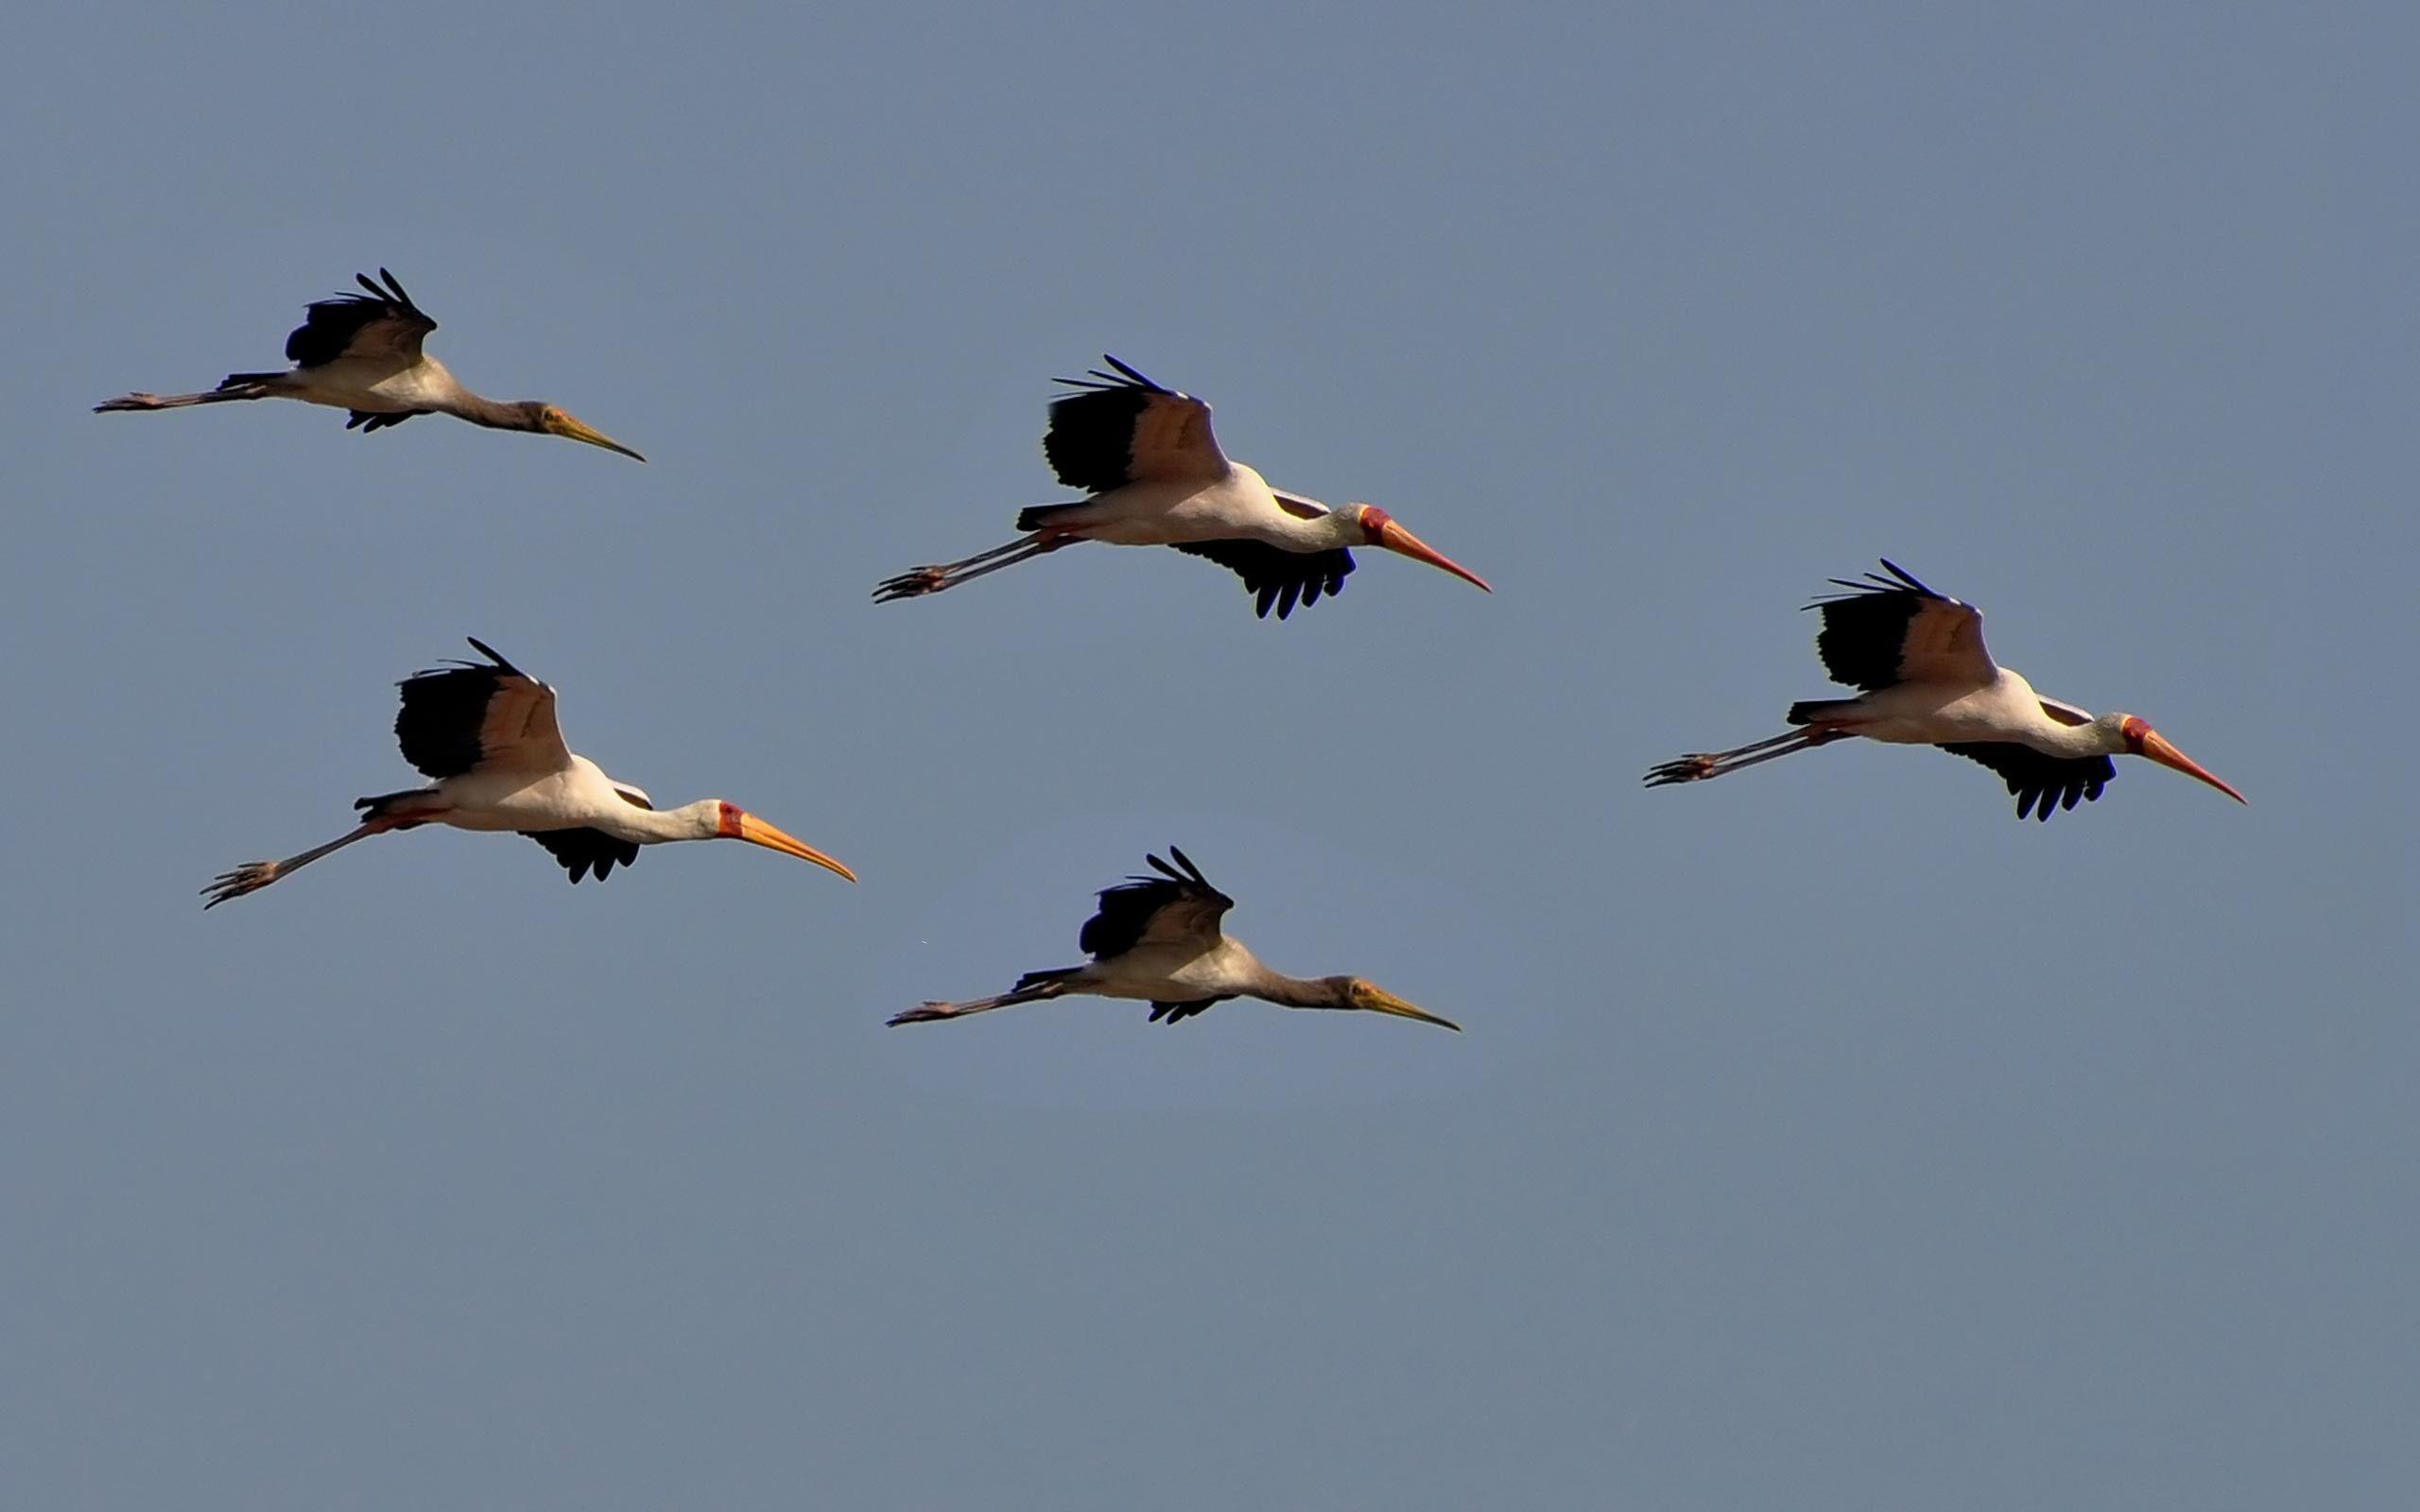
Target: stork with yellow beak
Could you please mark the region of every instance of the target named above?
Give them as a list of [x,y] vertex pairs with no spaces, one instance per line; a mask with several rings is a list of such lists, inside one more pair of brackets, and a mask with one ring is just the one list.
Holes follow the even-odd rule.
[[484,427],[551,435],[590,444],[645,462],[645,457],[551,404],[540,401],[496,402],[471,391],[423,349],[424,338],[438,326],[411,300],[392,274],[381,267],[379,283],[356,274],[364,294],[344,293],[308,305],[305,322],[289,334],[285,351],[295,366],[290,371],[233,372],[212,391],[164,396],[137,391],[95,405],[96,413],[161,410],[239,401],[285,397],[350,411],[347,428],[372,432],[426,413],[445,413]]
[[1240,942],[1223,935],[1219,921],[1235,901],[1213,886],[1181,849],[1169,847],[1174,865],[1155,854],[1146,857],[1155,875],[1136,876],[1098,893],[1098,911],[1081,928],[1079,946],[1094,957],[1084,966],[1028,972],[1004,995],[956,1002],[930,1002],[894,1014],[891,1026],[965,1017],[1001,1007],[1078,994],[1149,1001],[1150,1022],[1178,1022],[1230,998],[1252,997],[1286,1007],[1370,1011],[1460,1030],[1458,1026],[1356,976],[1293,978],[1268,968]]

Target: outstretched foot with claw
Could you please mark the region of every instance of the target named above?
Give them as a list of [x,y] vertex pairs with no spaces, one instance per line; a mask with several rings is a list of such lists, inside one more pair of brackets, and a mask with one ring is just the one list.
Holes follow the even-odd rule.
[[273,862],[255,862],[246,864],[220,875],[200,892],[208,900],[203,906],[205,911],[221,903],[265,887],[281,876],[281,864]]
[[945,565],[935,564],[915,568],[886,580],[877,587],[873,595],[876,603],[889,602],[931,593],[950,586],[949,570]]
[[959,1015],[955,1005],[940,1001],[929,1001],[915,1007],[897,1012],[887,1021],[888,1026],[898,1026],[907,1024],[945,1020]]
[[1644,780],[1648,786],[1666,785],[1699,781],[1717,775],[1720,758],[1714,753],[1693,753],[1662,764],[1651,769]]

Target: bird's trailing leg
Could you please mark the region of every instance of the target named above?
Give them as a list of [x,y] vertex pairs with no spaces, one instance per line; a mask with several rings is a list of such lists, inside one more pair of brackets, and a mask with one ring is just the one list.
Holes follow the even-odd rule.
[[95,413],[161,410],[228,402],[252,400],[272,397],[273,391],[266,383],[231,381],[218,388],[204,392],[164,396],[144,392],[133,392],[94,406]]
[[887,1022],[892,1026],[954,1019],[1015,1005],[1051,999],[1068,991],[1073,971],[1028,972],[1010,992],[991,997],[957,1002],[930,1001],[892,1015]]
[[1691,754],[1653,766],[1644,779],[1646,786],[1668,785],[1717,777],[1848,737],[1853,731],[1835,729],[1811,728],[1799,730],[1726,751]]
[[369,820],[342,837],[281,861],[247,863],[216,878],[200,894],[209,900],[204,904],[205,911],[218,904],[257,890],[322,857],[361,839],[407,826],[412,822],[382,817]]
[[1071,544],[1083,538],[1059,532],[1040,531],[957,562],[921,566],[883,581],[874,592],[875,602],[887,602],[936,593]]

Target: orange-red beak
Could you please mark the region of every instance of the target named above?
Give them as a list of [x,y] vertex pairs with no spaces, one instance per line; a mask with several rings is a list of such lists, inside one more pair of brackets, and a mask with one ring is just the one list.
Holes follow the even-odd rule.
[[2153,761],[2204,782],[2243,803],[2249,803],[2240,792],[2192,760],[2156,731],[2145,730],[2140,738],[2141,754]]
[[1389,516],[1379,522],[1375,543],[1385,548],[1427,563],[1443,570],[1491,593],[1492,589],[1484,579],[1428,545]]
[[857,881],[856,873],[840,861],[804,843],[769,822],[734,805],[724,804],[721,830],[722,836],[741,839],[821,866],[854,883]]

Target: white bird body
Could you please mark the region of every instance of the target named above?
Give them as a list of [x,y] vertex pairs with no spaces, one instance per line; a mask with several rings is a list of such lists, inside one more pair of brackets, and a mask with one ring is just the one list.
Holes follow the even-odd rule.
[[1230,462],[1222,475],[1210,479],[1149,479],[1133,482],[1053,512],[1048,519],[1051,531],[1090,541],[1124,545],[1158,545],[1241,539],[1258,540],[1289,551],[1313,552],[1364,542],[1359,531],[1324,507],[1303,501],[1316,515],[1288,511],[1255,469]]
[[1705,780],[1851,736],[1889,743],[1936,746],[1995,770],[2017,798],[2017,814],[2047,819],[2051,812],[2099,798],[2116,771],[2111,756],[2135,753],[2195,777],[2243,801],[2238,792],[2192,762],[2140,718],[2120,713],[2100,715],[2040,695],[2024,677],[1994,662],[1983,642],[1979,610],[1930,590],[1886,558],[1889,577],[1868,573],[1866,581],[1832,580],[1848,591],[1808,605],[1824,613],[1818,653],[1834,680],[1864,690],[1855,698],[1802,701],[1789,710],[1789,733],[1726,751],[1694,754],[1657,765],[1646,777],[1650,786]]
[[2022,676],[2000,667],[1990,680],[1979,685],[1939,680],[1903,682],[1848,701],[1855,713],[1842,712],[1841,721],[1854,722],[1857,734],[1886,743],[1935,745],[1960,741],[2015,740],[2054,756],[2094,754],[2059,739],[2070,728],[2044,716],[2041,698]]
[[424,671],[404,681],[395,731],[406,759],[433,781],[430,785],[357,799],[362,823],[346,836],[282,861],[251,863],[223,874],[203,891],[211,907],[268,885],[315,860],[370,835],[436,824],[476,833],[512,832],[530,836],[565,867],[573,883],[633,864],[641,845],[734,837],[813,862],[855,882],[850,868],[728,801],[710,799],[658,812],[642,789],[612,780],[596,762],[567,749],[557,724],[555,693],[475,639],[470,644],[490,661]]
[[1198,944],[1143,944],[1124,954],[1077,969],[1078,989],[1098,995],[1132,1000],[1183,1002],[1237,996],[1270,984],[1275,974],[1237,940],[1223,936],[1206,950]]
[[431,789],[427,820],[465,830],[531,832],[592,827],[625,841],[647,843],[683,837],[704,837],[715,831],[710,815],[701,829],[697,810],[712,810],[715,799],[661,812],[644,806],[645,792],[612,779],[591,759],[566,750],[566,765],[548,769],[507,765],[486,766],[438,781]]
[[347,354],[324,365],[285,375],[274,383],[284,396],[308,403],[371,414],[462,413],[467,390],[436,358],[424,355],[407,365],[397,355],[371,356]]
[[1060,482],[1089,494],[1078,502],[1028,507],[1017,517],[1021,539],[959,561],[917,567],[877,585],[877,602],[930,594],[1081,541],[1135,546],[1166,545],[1236,571],[1266,617],[1273,607],[1279,618],[1338,592],[1356,566],[1350,548],[1373,544],[1428,562],[1487,590],[1485,581],[1420,541],[1383,510],[1362,503],[1333,509],[1318,501],[1273,490],[1256,470],[1227,457],[1218,445],[1206,402],[1154,383],[1114,357],[1106,358],[1115,372],[1096,371],[1090,380],[1059,380],[1083,391],[1053,401],[1043,450]]

